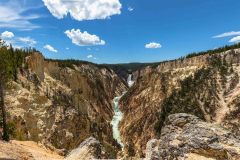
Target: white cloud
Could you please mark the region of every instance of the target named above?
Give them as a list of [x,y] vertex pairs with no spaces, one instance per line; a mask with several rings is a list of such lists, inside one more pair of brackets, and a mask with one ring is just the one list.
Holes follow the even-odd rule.
[[95,57],[91,54],[87,56],[88,59],[92,59],[96,60],[99,59]]
[[145,48],[150,49],[155,49],[163,47],[162,46],[160,43],[152,42],[147,44],[146,43]]
[[30,37],[18,37],[14,35],[14,33],[7,31],[6,31],[2,33],[1,34],[0,38],[4,41],[5,41],[7,45],[11,45],[10,44],[15,48],[22,48],[28,46],[33,46],[38,43],[36,42],[38,41],[36,41]]
[[237,36],[233,38],[228,42],[232,42],[235,43],[240,42],[240,36]]
[[129,6],[128,7],[128,11],[132,12],[134,9],[133,7]]
[[14,34],[12,32],[6,31],[1,33],[1,38],[4,39],[10,39],[14,37]]
[[29,37],[19,37],[19,39],[18,37],[19,41],[24,43],[30,46],[32,46],[38,43],[33,39]]
[[31,14],[25,15],[22,14],[24,13],[32,8],[28,6],[23,6],[23,2],[22,4],[21,1],[16,1],[10,0],[7,2],[0,2],[0,28],[12,28],[20,30],[30,30],[34,29],[39,28],[39,26],[32,23],[29,21],[36,19],[40,17],[39,15],[29,15]]
[[64,49],[69,50],[69,48],[67,47]]
[[57,53],[58,52],[55,48],[48,44],[43,47],[51,52],[53,52]]
[[121,14],[121,8],[122,6],[119,0],[43,0],[43,1],[45,5],[54,17],[61,19],[70,14],[72,18],[73,18],[80,21],[85,20],[104,19],[108,18],[113,15],[116,15]]
[[94,35],[92,35],[87,32],[86,31],[82,32],[78,29],[77,30],[74,29],[70,30],[65,31],[65,34],[73,41],[71,42],[79,46],[86,46],[101,45],[105,45],[105,41],[100,39],[98,36]]
[[93,55],[88,55],[87,58],[93,58]]
[[215,38],[221,38],[233,36],[240,35],[240,31],[235,32],[237,31],[233,31],[229,32],[223,33],[212,37]]

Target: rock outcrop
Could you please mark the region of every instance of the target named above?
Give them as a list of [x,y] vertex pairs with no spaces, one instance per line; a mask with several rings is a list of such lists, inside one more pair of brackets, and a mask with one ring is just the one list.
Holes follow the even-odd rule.
[[104,148],[100,143],[100,142],[95,139],[96,138],[90,137],[80,144],[79,147],[73,150],[69,153],[65,159],[68,160],[88,160],[99,159],[103,159],[107,158],[106,152]]
[[235,136],[229,131],[223,128],[218,125],[207,123],[201,120],[195,116],[183,113],[179,113],[168,116],[161,134],[161,138],[149,141],[147,145],[146,154],[146,160],[172,160],[170,159],[189,160],[199,159],[208,160],[236,160],[240,159],[240,138]]
[[34,52],[36,53],[32,53],[32,55],[27,57],[26,58],[26,64],[28,68],[31,72],[36,74],[40,81],[43,81],[44,79],[44,58],[42,54],[40,53]]

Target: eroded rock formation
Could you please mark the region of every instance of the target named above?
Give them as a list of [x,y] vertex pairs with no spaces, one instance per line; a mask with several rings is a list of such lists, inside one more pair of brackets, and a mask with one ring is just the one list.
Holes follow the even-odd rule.
[[164,128],[162,129],[161,138],[149,141],[147,145],[146,154],[146,160],[168,160],[173,159],[192,160],[196,159],[227,160],[236,160],[240,159],[240,138],[236,136],[229,131],[223,128],[218,125],[207,123],[201,120],[195,116],[183,113],[179,113],[168,116]]
[[73,150],[69,153],[65,159],[68,160],[85,160],[102,159],[106,159],[108,157],[104,147],[100,144],[100,142],[95,139],[96,138],[90,137],[80,144],[79,147]]

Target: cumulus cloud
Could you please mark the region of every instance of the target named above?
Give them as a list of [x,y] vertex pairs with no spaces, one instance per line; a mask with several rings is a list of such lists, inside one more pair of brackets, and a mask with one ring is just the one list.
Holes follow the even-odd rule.
[[13,32],[5,31],[6,32],[2,32],[0,36],[1,39],[5,41],[7,45],[11,45],[10,44],[15,48],[23,48],[25,46],[33,46],[38,43],[34,39],[30,37],[19,37],[15,36]]
[[51,52],[53,52],[57,53],[58,52],[55,48],[48,44],[43,47]]
[[1,38],[4,39],[10,39],[14,37],[14,34],[13,33],[8,31],[5,31],[1,33]]
[[80,21],[85,20],[104,19],[108,18],[113,15],[116,15],[121,14],[121,8],[122,6],[119,0],[73,0],[75,1],[69,0],[43,0],[43,1],[45,5],[54,17],[61,19],[70,14],[72,18],[77,20]]
[[134,9],[133,7],[129,6],[128,7],[128,11],[132,12]]
[[29,46],[33,46],[34,45],[38,43],[33,39],[29,37],[19,37],[19,41],[29,45]]
[[152,42],[147,44],[146,43],[145,48],[150,49],[155,49],[163,47],[162,46],[160,43]]
[[88,55],[87,58],[93,58],[93,55]]
[[240,35],[240,31],[232,31],[230,32],[223,33],[212,37],[215,38],[221,38],[233,36]]
[[240,42],[240,36],[235,36],[237,37],[232,38],[229,42],[235,43]]
[[77,30],[74,29],[70,30],[65,31],[65,34],[73,41],[71,42],[79,46],[88,46],[101,45],[105,45],[105,41],[100,39],[98,36],[94,35],[92,35],[87,32],[86,31],[82,32],[78,29]]

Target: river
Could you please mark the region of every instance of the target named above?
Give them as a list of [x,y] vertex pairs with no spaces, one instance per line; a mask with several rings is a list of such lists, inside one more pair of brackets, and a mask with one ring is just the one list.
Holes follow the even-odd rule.
[[[112,127],[113,137],[121,146],[123,149],[124,147],[124,145],[121,140],[121,137],[119,129],[119,124],[123,117],[123,113],[121,111],[119,107],[119,101],[121,98],[126,92],[125,92],[120,96],[118,96],[113,99],[113,106],[114,114],[113,118],[111,122]],[[129,74],[127,81],[129,87],[131,87],[134,83],[134,81],[132,79],[132,74]]]

